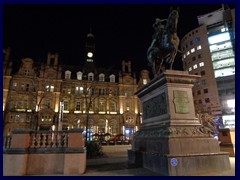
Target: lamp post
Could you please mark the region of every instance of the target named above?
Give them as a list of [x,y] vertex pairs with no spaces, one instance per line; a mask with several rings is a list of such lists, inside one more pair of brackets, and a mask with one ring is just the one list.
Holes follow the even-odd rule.
[[63,101],[60,101],[59,113],[58,126],[58,131],[62,131],[62,124],[63,112],[63,108],[64,104]]

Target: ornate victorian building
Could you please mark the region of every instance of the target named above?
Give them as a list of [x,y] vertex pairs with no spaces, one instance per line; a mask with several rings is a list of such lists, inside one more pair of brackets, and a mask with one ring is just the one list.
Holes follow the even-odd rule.
[[17,129],[29,129],[52,130],[81,128],[86,129],[87,126],[91,133],[104,133],[117,134],[122,133],[129,137],[137,130],[141,124],[141,105],[135,93],[137,89],[150,81],[148,70],[142,70],[139,78],[131,71],[131,61],[122,61],[122,71],[101,69],[95,66],[95,52],[94,35],[90,33],[87,36],[85,65],[81,67],[62,66],[58,64],[58,54],[47,53],[47,63],[39,65],[35,63],[33,59],[27,58],[23,59],[17,73],[12,74],[12,63],[10,58],[10,49],[3,50],[4,56],[4,64],[3,71],[4,75],[3,92],[4,131],[4,135],[10,135],[12,130]]

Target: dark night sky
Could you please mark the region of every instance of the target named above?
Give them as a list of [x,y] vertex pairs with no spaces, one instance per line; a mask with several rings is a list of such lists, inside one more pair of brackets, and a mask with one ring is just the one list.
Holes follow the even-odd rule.
[[[120,70],[120,64],[122,60],[131,60],[134,72],[145,68],[149,69],[146,58],[146,52],[152,40],[153,30],[152,25],[156,18],[167,18],[169,13],[170,6],[176,7],[179,5],[160,5],[162,4],[146,5],[135,4],[133,5],[106,5],[102,4],[98,5],[85,5],[81,4],[75,5],[62,5],[58,4],[52,5],[17,5],[3,5],[3,41],[3,48],[10,47],[12,52],[11,58],[14,62],[19,61],[24,57],[28,57],[32,58],[36,61],[46,62],[47,52],[59,52],[60,64],[75,65],[79,66],[83,65],[84,59],[84,51],[86,36],[91,26],[92,32],[95,36],[96,46],[96,63],[98,67],[108,68],[113,67]],[[178,26],[178,35],[180,39],[187,33],[198,26],[197,16],[208,13],[221,8],[221,4],[200,4],[184,5],[180,5],[180,14]],[[174,69],[181,69],[181,59],[179,55],[174,64]],[[234,8],[234,5],[229,6]]]

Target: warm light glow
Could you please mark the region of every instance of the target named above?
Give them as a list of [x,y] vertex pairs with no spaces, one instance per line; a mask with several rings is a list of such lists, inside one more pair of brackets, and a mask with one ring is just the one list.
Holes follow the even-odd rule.
[[55,112],[58,112],[59,106],[59,101],[56,101],[55,106]]
[[56,127],[55,125],[52,125],[52,131],[55,131]]
[[93,57],[93,53],[92,52],[88,52],[87,55],[90,59],[91,58]]
[[123,114],[123,107],[120,107],[120,114]]
[[147,84],[147,79],[143,79],[143,83],[144,85]]

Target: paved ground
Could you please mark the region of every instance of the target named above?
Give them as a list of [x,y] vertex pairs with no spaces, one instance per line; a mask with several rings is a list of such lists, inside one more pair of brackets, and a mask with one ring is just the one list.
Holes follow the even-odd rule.
[[[104,157],[103,157],[96,159],[87,159],[87,169],[85,174],[81,175],[76,175],[72,174],[71,176],[159,176],[159,175],[146,169],[142,168],[129,168],[127,164],[127,149],[131,149],[131,145],[116,145],[114,146],[103,146],[103,150],[105,154]],[[195,176],[235,176],[235,156],[234,158],[230,157],[231,168],[230,170],[219,173],[213,172],[206,174],[199,174]],[[65,175],[56,174],[54,175],[54,174],[50,176],[64,176]],[[45,176],[49,176],[51,175],[47,175]]]
[[[127,161],[127,149],[129,149],[132,147],[129,145],[117,145],[113,146],[103,146],[103,150],[105,154],[105,156],[101,158],[95,159],[88,159],[87,162],[87,170],[85,174],[82,176],[159,176],[159,175],[148,170],[143,168],[128,168]],[[219,173],[214,173],[214,172],[206,174],[200,174],[197,176],[235,176],[235,158],[230,158],[231,166],[231,170]]]

